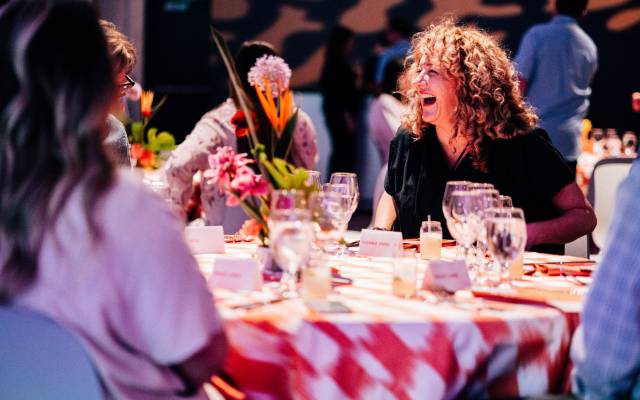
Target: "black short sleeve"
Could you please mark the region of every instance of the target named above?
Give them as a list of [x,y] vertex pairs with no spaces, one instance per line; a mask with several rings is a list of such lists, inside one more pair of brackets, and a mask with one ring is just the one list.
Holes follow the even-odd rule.
[[390,143],[389,155],[387,172],[384,183],[384,189],[386,193],[392,196],[396,195],[396,175],[398,172],[398,167],[404,165],[405,151],[403,144],[406,141],[407,131],[402,128],[399,128],[394,137]]
[[529,182],[534,188],[535,193],[541,198],[545,200],[550,201],[567,185],[575,181],[574,175],[560,154],[546,138],[548,137],[547,133],[542,129],[538,129],[527,136],[524,148],[525,165]]

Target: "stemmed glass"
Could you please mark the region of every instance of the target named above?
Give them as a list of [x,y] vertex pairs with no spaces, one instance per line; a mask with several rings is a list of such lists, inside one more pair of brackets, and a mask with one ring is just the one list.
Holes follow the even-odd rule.
[[347,186],[347,190],[346,195],[350,198],[349,221],[356,210],[358,205],[360,195],[358,186],[357,175],[353,173],[336,172],[331,175],[329,183],[334,184],[343,184]]
[[282,294],[283,297],[292,298],[299,296],[296,289],[297,272],[307,264],[310,257],[311,245],[313,238],[313,230],[310,220],[310,214],[309,210],[295,209],[277,211],[272,214],[269,222],[270,226],[270,245],[276,261],[283,269],[283,275],[281,280]]
[[454,227],[456,241],[464,247],[464,257],[465,261],[471,267],[469,260],[470,251],[474,242],[476,241],[479,231],[481,219],[481,196],[478,191],[455,191],[450,195],[451,215],[451,220]]
[[284,210],[299,209],[305,209],[307,205],[306,202],[306,197],[304,191],[300,190],[291,189],[289,190],[274,190],[271,195],[271,200],[270,209],[272,213]]
[[476,242],[477,248],[477,258],[478,270],[477,281],[483,283],[485,279],[485,255],[488,249],[488,243],[487,238],[486,225],[484,222],[486,219],[487,210],[498,207],[500,194],[496,189],[479,189],[474,191],[479,197],[480,207],[479,205],[481,223],[480,223]]
[[311,170],[306,170],[307,174],[307,178],[305,182],[308,186],[313,187],[317,189],[319,189],[321,185],[321,175],[319,171]]
[[519,208],[494,208],[487,211],[486,227],[489,251],[499,266],[498,276],[500,277],[501,286],[509,288],[509,268],[512,262],[520,257],[524,251],[527,239],[526,226],[523,210]]
[[501,208],[509,208],[513,207],[513,202],[511,197],[506,195],[500,195],[498,201],[498,207]]
[[[451,181],[447,182],[443,196],[442,207],[443,212],[450,235],[454,238],[456,237],[455,229],[455,225],[453,223],[451,213],[451,196],[454,191],[463,191],[468,190],[469,186],[472,183],[468,181]],[[456,245],[457,256],[460,256],[460,247]]]
[[343,236],[346,229],[346,221],[350,206],[349,200],[339,193],[331,191],[325,192],[316,192],[311,194],[309,198],[309,205],[315,233],[315,244],[324,252],[330,253],[332,248]]
[[634,132],[628,131],[624,133],[622,140],[624,154],[627,156],[632,156],[636,154],[638,140]]

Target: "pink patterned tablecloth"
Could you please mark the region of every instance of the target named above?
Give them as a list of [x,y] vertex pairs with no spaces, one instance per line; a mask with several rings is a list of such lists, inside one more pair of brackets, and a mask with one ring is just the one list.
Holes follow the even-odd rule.
[[[567,302],[553,306],[519,304],[475,298],[469,293],[461,293],[459,301],[434,304],[419,300],[404,300],[391,295],[391,264],[388,260],[352,257],[336,262],[341,275],[353,279],[353,284],[334,288],[332,299],[348,307],[350,313],[320,313],[310,310],[302,300],[290,300],[254,307],[244,307],[270,297],[268,292],[238,293],[216,290],[217,303],[223,315],[231,349],[225,370],[238,386],[252,398],[305,399],[428,399],[446,399],[462,397],[531,395],[562,390],[565,383],[570,340],[580,305]],[[248,257],[252,250],[251,245],[227,245],[227,254]],[[211,271],[213,256],[199,256],[198,260],[206,277]],[[544,278],[561,286],[568,283],[561,278]],[[419,270],[423,271],[427,264],[420,264]]]

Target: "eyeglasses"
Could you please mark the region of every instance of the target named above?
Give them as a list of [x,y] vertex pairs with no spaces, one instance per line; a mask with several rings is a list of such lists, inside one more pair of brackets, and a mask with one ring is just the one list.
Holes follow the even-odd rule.
[[125,90],[132,88],[135,84],[135,82],[129,75],[125,75],[125,83],[122,83],[117,86]]

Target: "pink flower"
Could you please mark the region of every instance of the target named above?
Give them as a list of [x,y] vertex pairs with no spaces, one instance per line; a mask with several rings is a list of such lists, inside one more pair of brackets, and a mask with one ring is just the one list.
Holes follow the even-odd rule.
[[234,192],[239,194],[241,200],[244,200],[248,196],[257,196],[266,194],[268,189],[266,180],[263,179],[261,175],[256,175],[248,166],[242,166],[236,170],[235,178],[230,182],[230,187]]
[[291,76],[291,69],[283,59],[277,56],[269,55],[264,55],[257,60],[255,64],[250,70],[248,74],[248,82],[253,86],[258,86],[262,91],[266,91],[264,81],[268,81],[273,97],[279,97],[278,87],[282,90],[288,89]]
[[209,163],[211,168],[205,171],[203,175],[207,179],[209,184],[217,184],[220,191],[228,193],[226,204],[229,206],[236,206],[248,196],[258,196],[268,194],[268,185],[266,180],[261,176],[256,174],[248,165],[254,162],[253,160],[248,158],[246,153],[236,154],[231,147],[226,146],[218,149],[217,152],[209,157]]

